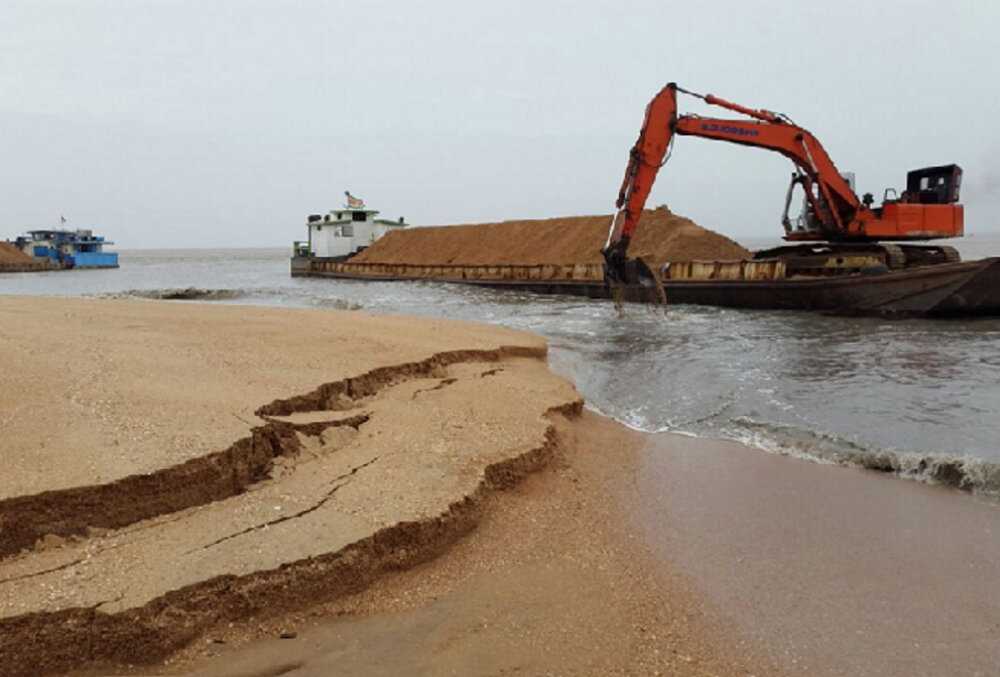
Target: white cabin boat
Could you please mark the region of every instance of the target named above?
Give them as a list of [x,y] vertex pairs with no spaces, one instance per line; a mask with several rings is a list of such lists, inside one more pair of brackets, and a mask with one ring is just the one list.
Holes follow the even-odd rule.
[[402,217],[395,221],[386,219],[377,218],[380,211],[366,208],[364,201],[345,192],[348,201],[340,208],[332,210],[324,215],[315,214],[309,215],[307,220],[308,240],[295,242],[294,251],[295,257],[301,257],[345,260],[367,247],[391,230],[404,228],[408,225]]

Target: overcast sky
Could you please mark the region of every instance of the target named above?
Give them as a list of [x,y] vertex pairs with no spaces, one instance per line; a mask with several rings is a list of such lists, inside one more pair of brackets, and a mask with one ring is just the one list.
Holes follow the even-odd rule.
[[[956,162],[964,166],[967,233],[1000,229],[1000,3],[983,1],[625,1],[444,2],[223,0],[0,0],[0,237],[55,223],[63,213],[73,226],[96,224],[122,247],[267,246],[305,237],[304,216],[338,207],[347,188],[387,216],[425,225],[610,212],[647,101],[668,81],[750,105],[785,112],[819,137],[841,169],[856,172],[859,193],[901,186],[908,168]],[[791,164],[773,153],[682,137],[649,199],[733,237],[775,236]],[[690,98],[683,105],[692,112],[706,112]]]

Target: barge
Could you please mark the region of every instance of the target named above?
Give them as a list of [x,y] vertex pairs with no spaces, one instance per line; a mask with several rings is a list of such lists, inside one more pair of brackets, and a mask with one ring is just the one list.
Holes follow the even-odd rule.
[[[696,261],[667,264],[655,273],[669,303],[709,305],[739,308],[823,311],[840,314],[943,317],[954,316],[1000,316],[1000,256],[974,261],[948,261],[893,270],[862,257],[857,260],[841,260],[841,266],[810,274],[789,266],[789,259],[764,257],[741,261]],[[610,288],[604,283],[604,265],[599,263],[564,265],[498,265],[494,266],[424,265],[336,262],[312,258],[292,262],[291,275],[372,281],[431,281],[551,294],[573,295],[604,300],[618,294],[625,301],[656,301],[660,293],[655,287],[633,283]]]

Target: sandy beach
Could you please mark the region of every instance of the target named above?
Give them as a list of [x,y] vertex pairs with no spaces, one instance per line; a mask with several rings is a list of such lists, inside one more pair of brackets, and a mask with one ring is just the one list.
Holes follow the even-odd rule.
[[[494,496],[561,458],[571,468],[582,401],[572,385],[548,371],[542,339],[492,326],[332,312],[134,301],[2,298],[4,453],[9,465],[0,502],[0,672],[11,675],[52,674],[75,670],[108,672],[198,658],[205,638],[252,637],[293,615],[345,603],[386,577],[440,556],[505,501]],[[536,527],[531,538],[549,545],[542,558],[521,543],[514,551],[533,554],[530,562],[494,583],[496,600],[530,580],[549,602],[571,601],[561,615],[547,602],[537,627],[578,638],[556,655],[577,656],[573,647],[590,646],[580,666],[668,665],[723,654],[684,616],[664,616],[698,640],[680,642],[658,633],[665,613],[648,595],[671,599],[658,584],[636,591],[629,567],[634,558],[610,546],[618,518],[604,531],[585,531],[589,541],[558,548]],[[629,463],[630,433],[608,421],[603,440]],[[611,649],[647,636],[656,652],[628,657]],[[467,600],[463,613],[447,614],[451,622],[473,629],[482,608]],[[632,584],[632,594],[618,601],[615,619],[606,617],[608,588]],[[565,504],[530,518],[555,525],[566,520]],[[584,571],[564,579],[557,569],[539,578],[537,567],[578,566]],[[485,556],[471,544],[465,548],[478,561],[504,562],[503,550]],[[588,501],[599,501],[589,481],[572,480]],[[411,636],[409,654],[428,657],[426,644]],[[590,636],[607,636],[602,646],[592,643],[579,624],[592,617]],[[455,661],[472,660],[474,646],[458,646]],[[518,612],[528,620],[540,606],[528,604]]]
[[587,410],[573,385],[549,370],[542,338],[494,326],[347,312],[140,301],[0,297],[2,410],[6,472],[0,497],[0,673],[7,675],[220,675],[230,677],[345,674],[496,675],[988,675],[996,663],[1000,544],[994,528],[997,505],[951,489],[920,485],[873,473],[788,459],[727,442],[633,431]]

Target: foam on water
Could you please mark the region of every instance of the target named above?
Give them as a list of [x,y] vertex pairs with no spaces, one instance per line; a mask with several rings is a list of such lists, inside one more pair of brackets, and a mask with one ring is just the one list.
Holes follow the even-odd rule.
[[892,449],[871,448],[856,442],[833,434],[812,430],[800,429],[786,425],[762,423],[740,417],[731,421],[725,430],[726,437],[766,451],[824,463],[843,465],[890,473],[900,477],[935,484],[941,484],[992,497],[1000,497],[1000,464],[968,455],[951,453],[922,453]]

